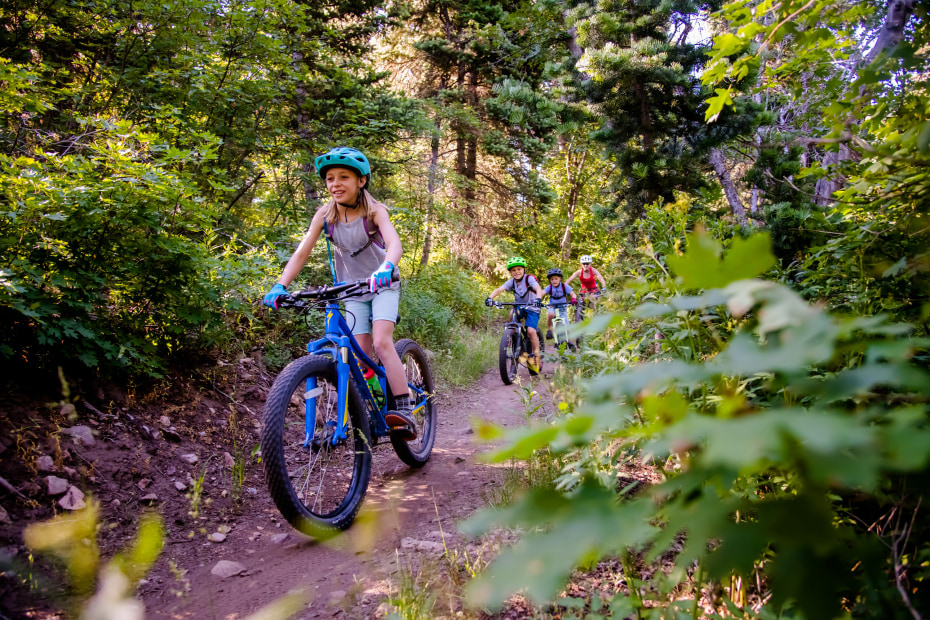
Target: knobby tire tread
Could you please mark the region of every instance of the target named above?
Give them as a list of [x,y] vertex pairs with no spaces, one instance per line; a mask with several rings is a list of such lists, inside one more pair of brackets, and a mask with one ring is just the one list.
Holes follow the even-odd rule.
[[336,386],[335,362],[329,357],[317,355],[307,355],[290,363],[276,378],[266,398],[261,437],[262,457],[269,491],[275,504],[282,515],[294,528],[308,535],[320,538],[328,538],[349,527],[360,509],[367,490],[371,468],[371,439],[368,416],[357,388],[351,378],[349,382],[348,408],[353,429],[364,437],[362,459],[356,458],[353,467],[353,474],[358,477],[351,490],[352,498],[339,514],[324,519],[312,514],[297,497],[290,480],[284,452],[284,427],[288,404],[298,382],[313,376],[321,376]]
[[506,328],[502,336],[499,352],[499,368],[501,379],[505,385],[511,385],[516,377],[518,366],[515,362],[513,365],[513,371],[511,374],[511,360],[516,359],[517,337],[516,331],[512,328]]
[[[403,361],[404,356],[409,354],[419,366],[424,385],[423,389],[431,395],[426,406],[426,412],[423,416],[423,424],[417,427],[418,438],[412,442],[408,442],[399,437],[391,436],[391,442],[397,456],[406,464],[411,467],[418,468],[423,467],[430,458],[437,431],[437,413],[434,396],[435,386],[429,363],[423,350],[416,342],[410,339],[403,339],[394,344],[399,358]],[[414,450],[412,443],[420,447]]]

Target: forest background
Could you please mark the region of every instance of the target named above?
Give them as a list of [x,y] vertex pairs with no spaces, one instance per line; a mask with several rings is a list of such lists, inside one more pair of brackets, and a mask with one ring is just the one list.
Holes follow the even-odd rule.
[[[281,368],[308,339],[303,323],[268,317],[256,302],[275,280],[326,193],[312,166],[313,157],[338,144],[359,147],[373,162],[372,194],[389,205],[405,249],[401,332],[420,340],[454,367],[469,352],[469,331],[487,320],[480,300],[503,278],[506,256],[524,255],[537,275],[554,265],[570,273],[581,254],[592,254],[616,293],[591,329],[589,351],[570,362],[563,415],[543,430],[530,429],[498,458],[525,458],[543,450],[560,455],[564,476],[498,520],[546,528],[540,539],[513,552],[521,563],[543,553],[547,570],[527,585],[512,570],[475,588],[475,599],[490,605],[523,586],[544,601],[585,554],[620,553],[655,559],[682,531],[690,534],[673,573],[615,604],[637,612],[676,603],[686,584],[699,595],[705,580],[759,574],[755,613],[919,617],[930,605],[930,519],[922,503],[930,451],[926,363],[930,114],[927,6],[914,0],[711,2],[640,0],[260,2],[57,0],[45,3],[9,0],[0,5],[0,321],[0,355],[11,385],[29,375],[141,380],[231,349],[264,348],[266,364]],[[666,461],[667,481],[636,500],[617,502],[620,465],[644,455]],[[327,282],[330,268],[321,249],[300,276],[305,285]],[[574,528],[572,553],[556,553],[559,528]],[[533,512],[532,501],[560,509]],[[617,520],[638,525],[616,533]]]

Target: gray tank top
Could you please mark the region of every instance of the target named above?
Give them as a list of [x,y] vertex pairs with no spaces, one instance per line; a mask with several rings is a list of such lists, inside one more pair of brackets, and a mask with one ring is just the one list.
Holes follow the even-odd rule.
[[[369,238],[362,216],[349,223],[342,221],[332,226],[332,240],[334,247],[334,259],[337,278],[341,281],[367,280],[371,275],[385,260],[386,251],[374,242],[355,256],[350,256],[368,244]],[[391,283],[390,288],[396,290],[400,288],[398,266],[394,266],[394,276],[399,280]],[[357,297],[352,300],[365,301],[373,299],[377,293],[370,293]],[[374,222],[370,221],[369,227],[375,226]]]

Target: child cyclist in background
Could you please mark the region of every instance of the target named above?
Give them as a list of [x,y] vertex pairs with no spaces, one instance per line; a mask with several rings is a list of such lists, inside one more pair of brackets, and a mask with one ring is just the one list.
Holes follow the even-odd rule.
[[[580,259],[581,268],[575,272],[564,283],[569,284],[577,277],[581,285],[579,295],[597,294],[606,288],[606,283],[603,277],[593,265],[593,258],[589,255],[582,255]],[[598,281],[601,285],[601,289],[598,288]]]
[[[397,318],[400,295],[399,271],[396,265],[402,255],[401,242],[390,220],[386,206],[373,198],[366,188],[370,180],[370,165],[366,157],[355,148],[337,147],[316,158],[315,165],[332,198],[313,217],[308,231],[285,267],[280,278],[263,300],[268,307],[277,308],[277,298],[288,293],[286,288],[296,279],[324,230],[334,246],[335,275],[341,282],[369,280],[370,292],[363,296],[345,301],[346,315],[354,336],[362,348],[371,356],[374,349],[384,367],[389,386],[395,397],[396,409],[386,413],[385,420],[393,431],[409,441],[416,438],[405,370],[394,347],[393,334]],[[379,236],[384,241],[381,245],[375,239]]]
[[577,303],[572,287],[562,281],[563,274],[560,268],[552,268],[547,273],[547,278],[549,283],[543,290],[544,295],[548,295],[550,299],[550,309],[548,313],[548,325],[546,337],[551,340],[553,337],[552,331],[553,317],[557,315],[562,317],[567,326],[570,322],[568,315],[568,303],[573,305]]
[[536,277],[526,274],[526,260],[519,255],[508,260],[506,267],[512,276],[502,286],[494,290],[485,301],[486,306],[492,306],[494,298],[506,291],[513,292],[516,303],[527,304],[523,307],[515,307],[512,314],[515,321],[519,321],[524,319],[530,341],[532,345],[534,359],[529,362],[535,367],[539,368],[540,350],[539,337],[537,333],[540,310],[538,307],[533,307],[543,296],[543,292]]

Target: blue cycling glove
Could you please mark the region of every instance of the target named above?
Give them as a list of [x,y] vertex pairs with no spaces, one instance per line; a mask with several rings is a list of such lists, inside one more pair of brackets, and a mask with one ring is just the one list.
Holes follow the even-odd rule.
[[277,301],[280,296],[289,294],[288,293],[285,286],[277,282],[268,293],[264,296],[263,301],[264,305],[277,310]]
[[389,261],[384,261],[370,277],[369,281],[370,291],[373,292],[381,288],[386,288],[390,287],[394,268],[394,265]]

